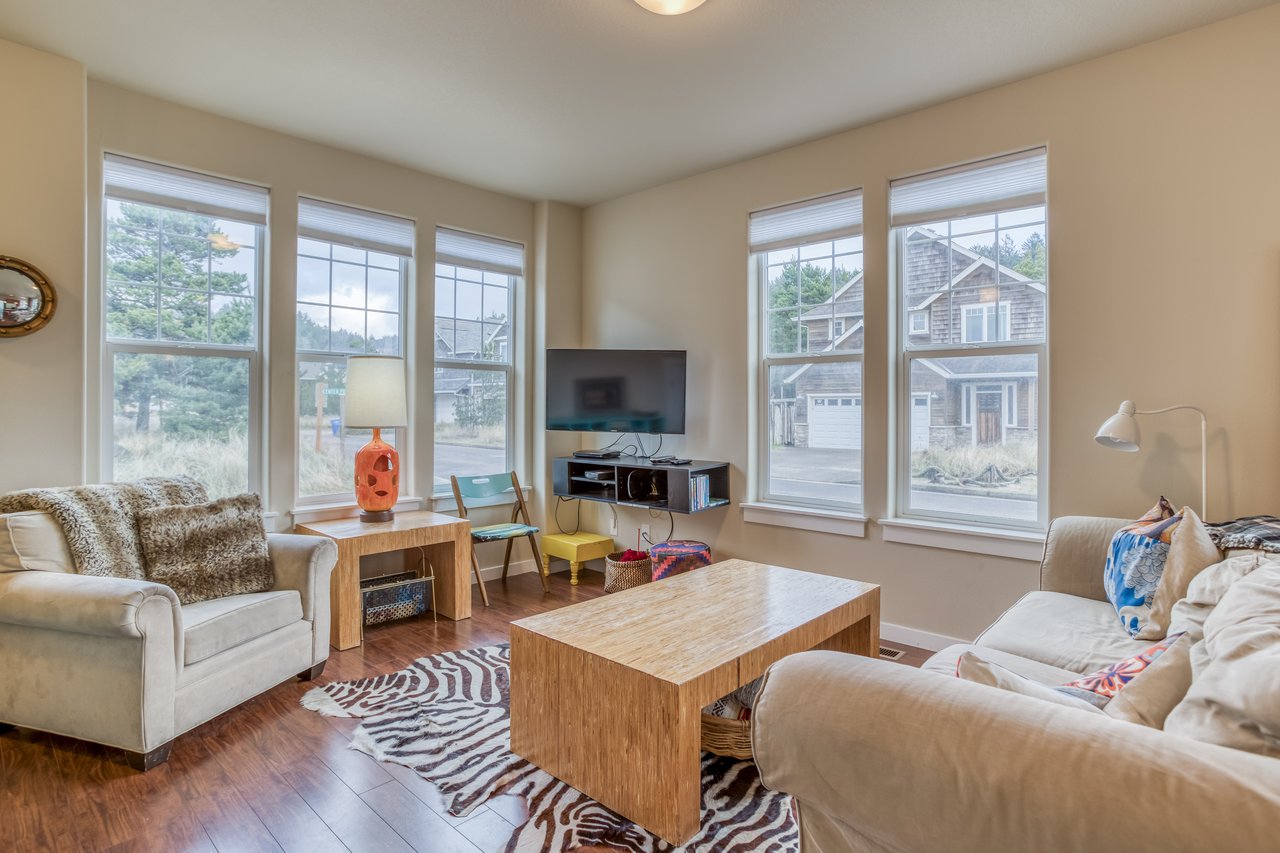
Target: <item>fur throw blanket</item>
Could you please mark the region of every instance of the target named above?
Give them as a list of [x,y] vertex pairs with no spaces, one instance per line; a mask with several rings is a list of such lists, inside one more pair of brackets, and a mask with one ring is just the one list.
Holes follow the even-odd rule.
[[78,573],[140,580],[145,578],[145,564],[138,529],[138,516],[143,510],[164,506],[200,504],[209,502],[205,487],[190,476],[147,478],[131,482],[62,488],[24,490],[0,496],[0,513],[39,511],[48,512],[61,526]]

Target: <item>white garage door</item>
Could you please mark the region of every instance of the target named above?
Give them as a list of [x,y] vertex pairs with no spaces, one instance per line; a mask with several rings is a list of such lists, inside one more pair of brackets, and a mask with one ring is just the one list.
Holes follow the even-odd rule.
[[912,451],[920,451],[925,450],[929,447],[930,439],[930,426],[931,420],[930,399],[928,394],[913,395],[910,424],[911,430],[910,438]]
[[860,449],[862,421],[861,400],[859,395],[829,396],[812,395],[808,401],[809,447],[836,449]]

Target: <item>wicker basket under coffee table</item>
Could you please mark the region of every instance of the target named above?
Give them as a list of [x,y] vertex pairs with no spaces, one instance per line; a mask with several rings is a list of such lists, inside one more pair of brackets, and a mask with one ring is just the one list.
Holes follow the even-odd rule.
[[[686,842],[700,827],[701,709],[761,676],[770,664],[790,654],[817,647],[877,656],[879,640],[879,586],[736,559],[523,619],[511,623],[511,742],[513,752],[673,844]],[[600,720],[608,720],[607,736],[583,736],[600,730]]]

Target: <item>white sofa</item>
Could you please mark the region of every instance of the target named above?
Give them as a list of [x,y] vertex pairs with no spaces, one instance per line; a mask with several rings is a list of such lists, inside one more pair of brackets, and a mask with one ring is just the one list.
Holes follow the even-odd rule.
[[1188,738],[956,678],[955,663],[965,649],[980,648],[980,656],[1044,684],[1062,683],[1142,651],[1152,643],[1129,638],[1103,591],[1102,564],[1111,535],[1128,520],[1075,517],[1056,520],[1048,533],[1039,591],[1027,594],[970,646],[954,646],[938,653],[920,670],[882,661],[829,652],[811,652],[786,658],[770,669],[755,707],[752,744],[765,785],[794,795],[799,807],[803,853],[851,851],[982,853],[989,851],[1087,851],[1091,852],[1280,851],[1280,760]]
[[0,514],[0,729],[22,726],[125,749],[131,765],[144,771],[167,759],[173,738],[291,677],[318,677],[329,652],[329,575],[336,561],[336,548],[330,539],[270,533],[267,540],[276,582],[271,590],[182,605],[170,587],[150,582],[75,574],[60,528],[44,513]]

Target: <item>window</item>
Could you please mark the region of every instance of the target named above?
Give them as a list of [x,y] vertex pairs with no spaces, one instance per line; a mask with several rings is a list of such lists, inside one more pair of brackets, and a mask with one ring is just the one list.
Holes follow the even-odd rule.
[[109,154],[104,158],[103,333],[105,342],[102,477],[108,481],[155,475],[189,474],[205,483],[214,498],[260,489],[260,292],[263,234],[268,205],[266,189]]
[[929,333],[929,314],[927,310],[918,310],[909,312],[909,334],[913,336],[918,335],[925,335]]
[[[297,498],[300,504],[351,499],[355,453],[371,439],[371,429],[348,429],[344,424],[346,357],[351,354],[403,355],[406,283],[413,246],[413,221],[306,198],[299,198],[296,323],[298,426]],[[384,432],[384,441],[404,447],[405,429]]]
[[760,402],[760,451],[753,480],[756,493],[764,501],[849,511],[862,506],[862,457],[863,241],[860,191],[854,191],[753,213],[750,218],[750,248],[758,277],[760,302],[758,398]]
[[892,182],[890,192],[890,218],[895,250],[893,277],[903,334],[898,352],[897,506],[899,515],[1008,527],[1040,527],[1046,523],[1045,438],[1036,427],[1047,400],[1047,304],[1046,153],[1038,150]]
[[524,247],[518,244],[439,227],[436,234],[434,424],[434,491],[449,492],[450,475],[484,475],[513,469],[514,400],[515,396],[513,369],[516,289],[522,284]]
[[1009,340],[1009,330],[1011,305],[1008,301],[1000,303],[981,303],[961,306],[963,313],[961,330],[962,342],[966,343],[977,342],[992,342]]

